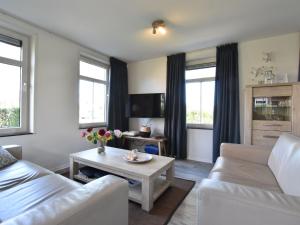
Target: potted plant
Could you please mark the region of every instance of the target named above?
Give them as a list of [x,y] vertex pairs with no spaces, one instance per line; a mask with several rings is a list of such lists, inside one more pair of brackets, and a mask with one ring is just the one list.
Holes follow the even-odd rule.
[[98,144],[99,142],[100,146],[96,149],[98,149],[98,153],[101,153],[105,151],[105,147],[108,141],[110,141],[114,138],[120,138],[122,137],[122,133],[121,131],[117,129],[113,131],[109,130],[106,130],[102,128],[98,130],[92,128],[88,128],[87,130],[81,132],[81,137],[86,138],[86,140],[94,144]]

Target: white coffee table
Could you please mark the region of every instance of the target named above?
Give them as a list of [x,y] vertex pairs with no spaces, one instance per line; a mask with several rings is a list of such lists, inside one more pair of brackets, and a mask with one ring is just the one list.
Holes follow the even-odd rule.
[[[84,165],[99,169],[104,171],[124,177],[136,180],[141,182],[142,184],[129,189],[129,199],[133,201],[141,204],[144,210],[149,211],[152,209],[154,201],[169,187],[172,182],[174,173],[174,158],[153,155],[153,158],[150,162],[142,164],[135,164],[129,163],[123,160],[123,155],[128,154],[128,150],[120,149],[119,148],[105,147],[106,149],[104,153],[99,154],[96,148],[76,153],[70,155],[70,179],[81,179],[78,175],[79,169],[79,165]],[[160,176],[165,172],[166,172],[166,176]]]

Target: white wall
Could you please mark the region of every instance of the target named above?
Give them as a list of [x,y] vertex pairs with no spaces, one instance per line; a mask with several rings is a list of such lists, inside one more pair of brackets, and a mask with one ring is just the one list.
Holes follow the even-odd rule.
[[[272,63],[277,69],[277,73],[288,73],[290,81],[297,81],[299,54],[299,33],[293,33],[284,35],[256,40],[239,43],[239,62],[240,84],[241,125],[241,139],[243,136],[243,106],[244,108],[243,92],[246,85],[251,83],[251,78],[250,73],[252,67],[258,67],[262,65],[262,53],[271,51],[273,54],[273,59]],[[166,57],[162,57],[150,60],[135,62],[128,65],[129,77],[129,93],[165,92],[166,70]],[[187,138],[188,142],[188,159],[207,162],[211,162],[212,154],[212,130],[189,129]],[[200,50],[187,53],[187,64],[209,62],[215,59],[216,53],[215,48]],[[135,130],[139,128],[141,121],[137,119],[131,119],[129,128]],[[163,132],[163,120],[153,121],[152,122],[153,127],[159,127]]]
[[[166,93],[166,71],[167,57],[160,57],[162,58],[157,58],[149,60],[132,63],[128,64],[128,86],[129,94],[154,93]],[[152,134],[157,135],[163,134],[164,130],[164,119],[160,118],[155,118],[150,121],[152,132]],[[129,122],[130,122],[130,130],[139,130],[139,128],[142,124],[146,123],[149,119],[145,119],[131,118]]]
[[187,158],[191,160],[204,162],[211,163],[212,161],[212,145],[213,139],[212,141],[213,136],[213,132],[212,130],[198,129],[188,129],[187,134],[187,150],[188,154]]
[[272,61],[266,65],[273,65],[275,68],[277,74],[283,74],[287,73],[290,82],[294,82],[297,81],[298,74],[299,54],[299,41],[300,33],[292,33],[289,34],[245,42],[241,42],[239,45],[239,64],[240,86],[240,99],[241,121],[241,139],[243,142],[243,138],[244,100],[243,95],[245,86],[251,83],[251,67],[259,67],[265,65],[262,59],[262,52],[272,52]]
[[34,99],[34,134],[29,135],[6,137],[0,137],[0,145],[11,144],[18,144],[23,146],[23,154],[24,158],[50,169],[60,169],[68,165],[69,154],[73,152],[84,150],[91,147],[85,140],[81,139],[79,135],[78,122],[78,73],[79,68],[78,63],[80,53],[83,52],[92,56],[99,58],[104,62],[108,62],[108,57],[83,48],[72,42],[20,21],[4,15],[0,15],[0,27],[9,28],[32,37],[36,46],[35,50],[36,58],[35,84],[34,85],[35,92]]

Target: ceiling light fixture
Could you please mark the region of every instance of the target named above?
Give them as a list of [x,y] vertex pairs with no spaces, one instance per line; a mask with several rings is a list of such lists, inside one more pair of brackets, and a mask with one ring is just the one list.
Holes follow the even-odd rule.
[[154,35],[158,33],[163,34],[167,33],[166,32],[165,26],[165,22],[162,20],[155,20],[152,24],[153,32],[152,32]]

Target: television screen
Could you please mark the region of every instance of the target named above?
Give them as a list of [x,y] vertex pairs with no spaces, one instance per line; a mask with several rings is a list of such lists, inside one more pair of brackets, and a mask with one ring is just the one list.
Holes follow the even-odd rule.
[[157,93],[153,94],[131,94],[129,97],[129,117],[142,118],[160,118],[164,117],[165,98],[165,94],[161,93]]

